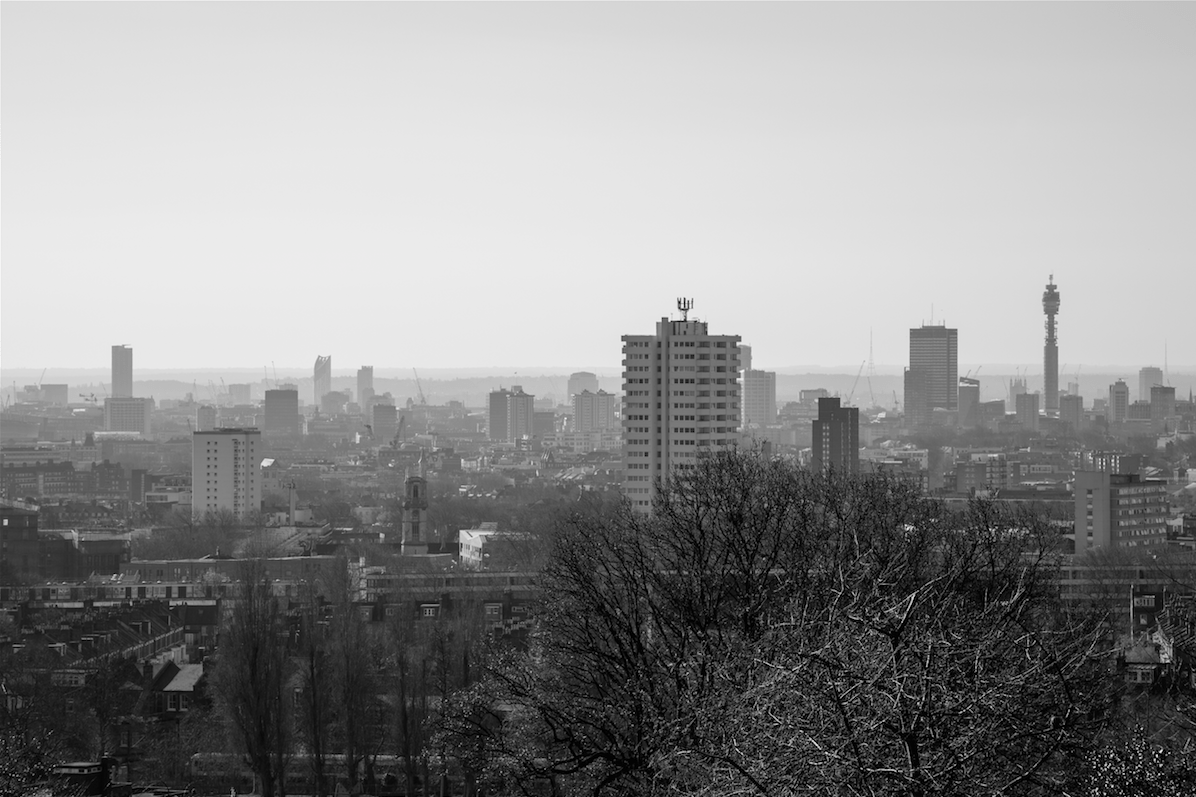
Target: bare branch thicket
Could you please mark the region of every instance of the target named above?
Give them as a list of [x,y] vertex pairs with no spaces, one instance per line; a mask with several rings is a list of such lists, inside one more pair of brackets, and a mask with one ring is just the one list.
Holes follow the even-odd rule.
[[1109,704],[1095,623],[1065,611],[1058,600],[1051,531],[1038,518],[975,502],[964,512],[950,512],[903,482],[880,477],[820,476],[746,454],[712,456],[663,491],[649,519],[625,509],[615,517],[576,514],[558,529],[552,559],[544,573],[539,628],[527,653],[496,658],[484,682],[454,701],[458,751],[486,761],[492,781],[530,788],[547,778],[578,794],[717,794],[1028,793],[1055,788]]

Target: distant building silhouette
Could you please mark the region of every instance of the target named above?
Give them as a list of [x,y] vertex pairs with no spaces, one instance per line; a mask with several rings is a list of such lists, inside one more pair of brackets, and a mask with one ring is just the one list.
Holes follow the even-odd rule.
[[250,384],[244,383],[228,384],[228,395],[230,404],[235,405],[248,405],[252,403],[252,388]]
[[567,388],[567,392],[570,402],[574,396],[586,391],[597,394],[599,390],[599,381],[596,375],[590,372],[575,372],[568,377]]
[[319,407],[323,396],[332,390],[332,357],[328,356],[317,356],[314,366],[313,372],[314,394],[314,406]]
[[1106,409],[1106,418],[1109,423],[1123,423],[1128,419],[1130,402],[1128,385],[1120,379],[1109,387],[1108,403]]
[[1163,384],[1164,380],[1164,375],[1161,369],[1154,367],[1145,367],[1139,370],[1139,378],[1138,401],[1151,401],[1151,391],[1152,387]]
[[929,424],[932,412],[936,407],[956,412],[958,399],[958,331],[952,327],[924,325],[910,330],[909,368],[906,377],[906,410],[907,426],[914,428],[924,428]]
[[367,404],[371,398],[375,395],[374,382],[374,370],[373,366],[361,366],[357,372],[356,384],[357,386],[356,401],[365,413]]
[[762,370],[744,370],[742,382],[742,422],[745,427],[752,424],[763,426],[777,423],[776,386],[776,373]]
[[211,405],[198,405],[196,409],[195,426],[194,431],[201,432],[212,431],[217,428],[218,417],[217,408]]
[[133,397],[133,349],[126,345],[114,345],[111,350],[111,378],[112,382],[111,393],[112,398]]
[[152,399],[126,396],[108,398],[104,399],[105,431],[139,433],[148,438],[151,432]]
[[958,403],[957,426],[962,429],[972,429],[980,425],[980,380],[962,376],[959,380],[957,399]]
[[488,398],[488,440],[507,442],[507,398],[511,393],[504,388],[490,392]]
[[298,436],[301,432],[301,424],[299,412],[298,390],[292,387],[266,390],[263,409],[264,417],[263,431],[266,436]]
[[1039,393],[1024,393],[1018,395],[1015,400],[1015,409],[1017,420],[1023,431],[1037,432],[1039,428]]
[[1083,430],[1084,413],[1083,408],[1083,399],[1080,395],[1070,393],[1060,398],[1060,419],[1071,428],[1074,433]]
[[526,437],[530,438],[535,435],[535,396],[524,392],[521,386],[515,385],[507,396],[506,429],[508,442],[514,443]]
[[1045,410],[1048,415],[1055,415],[1059,409],[1059,398],[1058,379],[1059,375],[1057,334],[1055,317],[1060,309],[1060,295],[1054,283],[1052,275],[1042,296],[1043,311],[1046,316],[1046,333],[1044,349],[1044,378]]
[[391,443],[397,435],[398,429],[398,415],[396,406],[392,404],[376,402],[372,405],[371,415],[372,419],[372,430],[375,441],[385,444]]
[[1150,400],[1152,429],[1158,433],[1165,433],[1167,420],[1176,415],[1175,387],[1159,385],[1153,385],[1150,391]]
[[257,429],[220,429],[212,431],[196,431],[192,436],[192,506],[194,511],[202,513],[225,511],[242,518],[261,509],[262,476],[260,470],[262,447],[262,434]]
[[859,469],[859,446],[858,442],[859,422],[858,407],[840,407],[840,398],[818,398],[818,418],[813,421],[812,448],[812,468],[819,472],[857,473]]
[[656,325],[656,335],[623,335],[623,409],[624,493],[637,511],[649,511],[657,484],[669,479],[673,472],[693,469],[702,455],[734,447],[737,443],[741,401],[739,381],[739,335],[710,335],[707,322],[687,318],[692,303],[683,299],[677,303],[683,315],[682,320],[661,319]]

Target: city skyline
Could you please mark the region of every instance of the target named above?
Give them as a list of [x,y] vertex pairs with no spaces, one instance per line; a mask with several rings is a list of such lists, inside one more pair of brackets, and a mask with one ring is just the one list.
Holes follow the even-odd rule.
[[[322,351],[344,362],[470,368],[522,362],[617,368],[619,335],[641,330],[679,295],[695,296],[695,315],[741,335],[764,370],[808,364],[903,363],[906,329],[931,320],[960,329],[960,363],[1041,363],[1041,287],[1051,273],[1067,299],[1059,315],[1059,363],[1092,367],[1161,365],[1166,346],[1173,371],[1196,363],[1183,302],[1196,291],[1193,238],[1196,108],[1173,99],[1196,94],[1195,9],[1186,4],[886,6],[848,4],[531,6],[7,4],[2,36],[5,166],[0,360],[10,368],[104,367],[111,344],[79,346],[76,328],[37,325],[48,307],[63,318],[89,318],[102,306],[105,338],[135,347],[138,369],[308,363]],[[186,314],[221,311],[236,294],[270,298],[253,304],[249,335]],[[552,297],[564,313],[598,308],[567,335],[544,334],[554,316],[524,311]],[[354,324],[295,324],[314,308]],[[701,289],[731,273],[725,291]],[[802,301],[835,292],[837,303]]]

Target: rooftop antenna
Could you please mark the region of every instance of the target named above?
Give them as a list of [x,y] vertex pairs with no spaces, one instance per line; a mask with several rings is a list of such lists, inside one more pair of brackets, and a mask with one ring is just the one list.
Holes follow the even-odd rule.
[[688,320],[688,313],[694,305],[692,298],[677,298],[677,308],[682,314],[682,320],[683,322]]

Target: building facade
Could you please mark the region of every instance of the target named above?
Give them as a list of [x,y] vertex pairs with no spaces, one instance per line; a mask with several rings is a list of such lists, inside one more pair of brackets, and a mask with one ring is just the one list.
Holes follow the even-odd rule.
[[152,399],[148,399],[126,396],[122,397],[106,398],[104,402],[105,426],[105,431],[139,433],[144,437],[149,438],[151,431]]
[[1016,396],[1015,405],[1015,411],[1018,423],[1023,431],[1037,432],[1039,428],[1039,393],[1024,393]]
[[126,345],[116,345],[111,348],[111,371],[112,385],[111,396],[117,398],[133,397],[133,349]]
[[218,418],[217,408],[211,405],[198,405],[196,409],[195,426],[194,431],[212,431],[217,428]]
[[827,398],[818,399],[818,418],[813,421],[812,448],[812,468],[818,472],[858,473],[859,469],[859,412],[857,407],[840,407],[840,398]]
[[362,366],[357,370],[356,381],[356,400],[364,413],[368,401],[375,395],[374,384],[374,370],[373,366]]
[[567,387],[567,391],[570,401],[574,396],[586,391],[597,394],[599,391],[599,382],[597,376],[590,372],[575,372],[568,377]]
[[196,432],[192,435],[192,510],[199,513],[228,511],[241,519],[261,509],[262,479],[260,468],[262,448],[260,431],[253,429],[219,429],[214,431]]
[[750,425],[765,426],[777,423],[776,386],[776,373],[762,370],[744,370],[742,382],[742,421],[744,428]]
[[602,390],[593,393],[587,389],[573,395],[572,401],[573,409],[573,431],[580,433],[612,430],[618,428],[615,409],[615,396]]
[[488,440],[498,442],[506,442],[508,438],[507,431],[507,398],[511,392],[503,388],[489,393],[488,400]]
[[909,368],[906,377],[906,409],[907,421],[914,418],[916,427],[920,428],[927,423],[933,410],[939,408],[956,412],[958,403],[958,331],[952,327],[924,325],[910,330]]
[[535,436],[535,396],[524,392],[521,386],[515,385],[506,397],[506,422],[507,442],[514,443],[522,439]]
[[1083,428],[1084,413],[1082,396],[1070,393],[1060,397],[1060,419],[1071,428],[1073,432],[1080,432]]
[[735,447],[738,436],[741,402],[739,379],[738,335],[710,335],[707,322],[688,318],[688,303],[679,303],[684,317],[680,320],[660,319],[654,335],[623,335],[623,399],[622,418],[624,465],[623,492],[637,511],[649,512],[657,486],[675,473],[694,468],[700,456]]
[[1106,418],[1109,423],[1124,423],[1128,418],[1130,402],[1128,385],[1120,379],[1109,387],[1108,403],[1106,407]]
[[1137,474],[1111,473],[1103,471],[1076,471],[1074,488],[1075,516],[1075,554],[1114,547],[1136,547],[1166,544],[1167,520],[1169,513],[1166,483],[1160,480],[1143,479]]
[[1164,380],[1164,375],[1161,369],[1154,367],[1143,367],[1139,373],[1139,379],[1138,400],[1146,402],[1151,400],[1151,391],[1152,387],[1163,384]]
[[958,388],[958,401],[957,424],[960,429],[972,429],[980,425],[980,380],[967,377],[960,377]]
[[332,390],[332,357],[328,356],[317,356],[313,369],[314,406],[320,407],[321,398]]
[[267,436],[298,436],[301,432],[298,397],[298,389],[290,388],[266,390],[263,409],[264,419],[263,430]]

